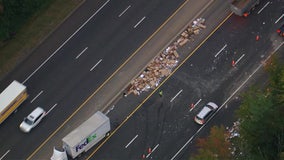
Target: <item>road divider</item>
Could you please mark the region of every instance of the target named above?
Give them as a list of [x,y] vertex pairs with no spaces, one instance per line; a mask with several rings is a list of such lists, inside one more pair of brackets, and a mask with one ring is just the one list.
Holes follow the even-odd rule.
[[121,17],[131,6],[130,4],[125,10],[120,13],[118,17]]
[[34,103],[32,102],[37,99],[43,92],[43,90],[41,90],[31,101],[30,103]]
[[176,97],[181,93],[182,93],[183,90],[182,89],[169,101],[172,102],[173,102]]
[[9,150],[8,150],[4,153],[5,154],[1,156],[0,159],[1,160],[11,151]]
[[214,58],[215,57],[217,57],[227,46],[227,44],[226,44],[217,52],[219,53],[215,54]]
[[101,63],[102,59],[101,59],[89,70],[92,71],[96,66],[97,68],[97,65]]
[[271,2],[267,2],[258,12],[257,14],[260,14],[270,3]]
[[126,148],[139,136],[137,135],[124,147]]
[[79,53],[76,57],[77,60],[88,48],[89,47],[87,47]]
[[134,27],[135,29],[146,17],[145,16],[142,18],[141,19]]
[[58,103],[54,104],[52,108],[48,110],[48,112],[44,115],[48,115],[58,104],[56,104]]

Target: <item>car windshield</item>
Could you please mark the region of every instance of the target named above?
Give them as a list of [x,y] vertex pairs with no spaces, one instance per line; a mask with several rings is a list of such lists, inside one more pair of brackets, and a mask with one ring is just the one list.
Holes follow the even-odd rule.
[[33,121],[32,121],[27,118],[25,118],[24,121],[26,123],[29,125],[32,125],[33,123]]

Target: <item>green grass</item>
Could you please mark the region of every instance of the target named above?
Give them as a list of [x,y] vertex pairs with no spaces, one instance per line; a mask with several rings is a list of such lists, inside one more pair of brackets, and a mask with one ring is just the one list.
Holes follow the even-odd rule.
[[81,4],[85,0],[55,0],[49,7],[42,10],[38,12],[19,30],[14,38],[10,40],[4,45],[0,49],[0,80],[4,76],[29,55],[33,49],[37,46],[45,39],[47,35],[55,29],[74,9]]

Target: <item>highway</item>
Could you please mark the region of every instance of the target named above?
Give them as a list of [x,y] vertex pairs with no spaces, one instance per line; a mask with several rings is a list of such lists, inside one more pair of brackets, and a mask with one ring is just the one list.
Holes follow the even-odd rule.
[[[275,53],[283,55],[283,39],[276,34],[276,30],[283,22],[281,9],[283,9],[283,2],[263,1],[248,18],[244,18],[233,15],[228,18],[202,45],[185,59],[169,78],[168,78],[155,90],[148,95],[143,95],[140,97],[128,97],[121,100],[114,105],[114,109],[108,113],[112,120],[117,122],[118,127],[112,135],[93,151],[91,156],[87,155],[81,159],[178,159],[186,159],[196,151],[194,144],[196,138],[208,134],[209,130],[212,125],[219,125],[230,126],[235,119],[233,112],[239,107],[241,101],[240,94],[252,84],[256,82],[260,85],[264,85],[263,77],[259,79],[263,73],[263,65],[270,56]],[[219,110],[215,113],[205,125],[200,126],[193,122],[193,118],[202,107],[209,101],[213,101],[220,106]],[[159,97],[158,91],[163,89],[163,98]],[[210,16],[203,15],[209,24],[210,22]],[[120,115],[125,115],[125,119],[119,119]],[[261,38],[259,40],[255,39],[257,35]],[[134,109],[126,111],[130,106]],[[194,108],[190,108],[191,104],[194,104]]]
[[[78,125],[92,113],[96,110],[103,110],[99,102],[93,103],[91,108],[87,105],[94,94],[110,77],[134,55],[140,55],[137,51],[150,37],[156,33],[164,23],[185,1],[180,0],[166,2],[158,0],[150,1],[93,1],[87,0],[66,21],[37,48],[29,58],[24,61],[0,82],[0,89],[4,88],[14,79],[18,80],[28,86],[29,98],[19,109],[17,113],[9,117],[0,127],[0,154],[5,159],[37,159],[50,157],[52,150],[51,146],[61,146],[60,138],[70,131],[72,127]],[[157,90],[137,96],[132,95],[122,99],[118,98],[108,115],[111,119],[113,130],[112,135],[103,144],[101,148],[95,147],[87,154],[82,156],[81,160],[87,158],[90,154],[94,155],[89,159],[140,159],[143,154],[154,159],[173,159],[177,158],[186,159],[191,150],[186,143],[190,143],[202,132],[207,132],[212,124],[222,124],[229,125],[233,120],[231,114],[233,109],[238,107],[239,101],[232,103],[229,98],[236,98],[234,93],[259,66],[271,52],[278,48],[283,49],[280,45],[283,40],[274,33],[282,21],[275,23],[281,14],[274,11],[283,9],[281,1],[270,3],[259,14],[256,12],[246,19],[232,15],[212,36],[208,36],[229,13],[226,4],[218,8],[217,2],[210,7],[216,12],[202,12],[208,23],[207,30],[196,39],[196,44],[188,47],[194,52],[184,49],[184,59],[173,73]],[[24,117],[37,106],[41,106],[49,112],[43,121],[30,134],[25,134],[19,131],[18,126]],[[200,108],[208,101],[214,101],[222,107],[209,123],[202,127],[193,123],[193,117]],[[164,95],[161,99],[156,92],[159,88],[163,90]],[[165,42],[157,45],[158,50],[166,47]],[[94,100],[107,98],[108,94],[102,94]],[[257,8],[258,12],[268,1],[265,1]],[[197,105],[190,111],[189,105],[193,103]],[[260,35],[260,41],[255,41],[255,35]],[[120,71],[121,76],[125,76],[126,71]],[[152,153],[148,155],[148,148],[152,148]],[[232,68],[232,59],[237,64]],[[167,34],[176,34],[176,31],[171,31]],[[234,104],[231,109],[228,102]],[[193,3],[200,5],[203,1]],[[132,113],[135,108],[139,110]],[[204,38],[208,39],[202,42]],[[197,46],[198,50],[194,50]]]
[[[1,143],[0,154],[4,155],[3,159],[25,159],[55,130],[104,82],[118,67],[122,65],[145,40],[184,2],[183,0],[165,2],[160,0],[156,0],[149,2],[141,1],[129,1],[125,2],[113,1],[95,1],[87,0],[52,34],[37,48],[33,52],[28,58],[22,62],[8,75],[0,82],[2,90],[14,79],[24,83],[28,88],[29,97],[25,103],[18,109],[17,113],[9,117],[1,126],[0,143]],[[18,127],[21,121],[37,106],[43,107],[48,113],[44,120],[30,134],[25,134],[19,131]]]

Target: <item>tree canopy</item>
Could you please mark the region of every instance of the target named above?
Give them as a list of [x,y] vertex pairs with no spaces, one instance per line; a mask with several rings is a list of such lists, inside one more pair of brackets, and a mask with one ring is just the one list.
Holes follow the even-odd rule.
[[0,41],[6,40],[12,37],[23,24],[35,13],[43,7],[48,5],[53,0],[0,0]]

